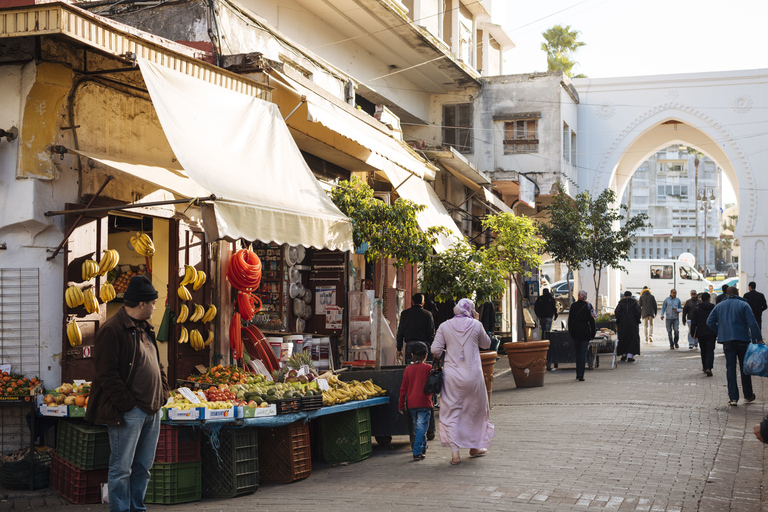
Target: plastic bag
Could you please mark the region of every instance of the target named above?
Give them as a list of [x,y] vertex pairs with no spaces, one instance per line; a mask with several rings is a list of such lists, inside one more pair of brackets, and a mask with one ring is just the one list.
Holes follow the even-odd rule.
[[744,360],[743,370],[744,374],[768,377],[768,347],[761,342],[759,343],[749,343]]

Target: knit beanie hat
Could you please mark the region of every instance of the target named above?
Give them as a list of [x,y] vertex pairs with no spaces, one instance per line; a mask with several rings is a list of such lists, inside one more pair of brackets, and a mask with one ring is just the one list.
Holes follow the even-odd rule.
[[133,302],[150,302],[158,298],[158,293],[146,276],[142,275],[136,275],[131,278],[124,294],[124,299]]

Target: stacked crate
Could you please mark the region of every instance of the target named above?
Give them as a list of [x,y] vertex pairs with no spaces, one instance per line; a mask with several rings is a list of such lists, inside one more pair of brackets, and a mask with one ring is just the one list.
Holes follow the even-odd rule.
[[289,483],[310,476],[312,467],[309,428],[308,423],[296,422],[284,426],[272,428],[260,428],[258,433],[259,471],[259,482],[264,484],[279,483]]
[[56,448],[55,452],[51,454],[50,487],[63,497],[75,504],[86,504],[99,503],[101,499],[101,484],[107,482],[110,451],[109,439],[106,427],[91,425],[82,421],[63,419],[59,421]]
[[372,451],[370,409],[362,408],[321,417],[321,427],[323,458],[328,463],[335,464],[359,462],[369,457]]
[[146,491],[145,503],[152,503],[169,505],[201,500],[201,470],[200,430],[193,428],[162,425],[156,451],[155,459],[151,469],[151,477]]
[[253,493],[258,489],[259,479],[259,442],[256,428],[223,428],[218,431],[216,438],[206,436],[202,445],[202,453],[204,476],[202,484],[202,495],[207,498],[229,498]]

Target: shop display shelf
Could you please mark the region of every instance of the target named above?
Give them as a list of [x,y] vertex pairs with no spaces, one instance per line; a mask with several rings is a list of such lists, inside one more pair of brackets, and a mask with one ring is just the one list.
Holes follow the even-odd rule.
[[[0,485],[6,489],[11,490],[28,490],[30,487],[30,461],[28,455],[24,459],[0,464]],[[41,489],[49,486],[49,482],[51,459],[51,450],[37,450],[34,456],[34,489]]]
[[277,415],[293,413],[301,411],[301,402],[300,398],[290,398],[288,399],[279,399],[274,402],[277,406]]
[[317,395],[313,396],[306,396],[301,398],[301,411],[308,411],[317,410],[323,407],[322,395]]
[[74,504],[92,504],[101,502],[101,484],[108,482],[108,469],[102,469],[86,471],[79,468],[54,452],[51,455],[50,478],[50,488]]
[[258,488],[259,480],[259,468],[258,461],[259,453],[257,428],[222,428],[218,433],[218,449],[208,436],[204,437],[201,450],[202,456],[202,496],[206,498],[229,498],[255,492]]
[[146,492],[145,503],[170,505],[201,500],[201,460],[191,462],[165,463],[153,463],[151,470],[151,476]]
[[370,411],[367,407],[321,417],[321,434],[323,459],[327,462],[333,464],[356,462],[366,459],[371,455],[372,448]]
[[260,463],[259,472],[260,483],[289,483],[310,476],[312,468],[311,459],[309,427],[307,423],[297,422],[285,426],[273,428],[258,428],[259,444],[259,459]]
[[87,471],[108,468],[111,450],[106,426],[95,426],[85,422],[76,420],[59,420],[56,448],[56,453],[79,468]]
[[188,462],[192,462],[201,460],[200,446],[200,431],[197,429],[165,425],[161,425],[160,433],[155,456],[154,462],[162,464]]

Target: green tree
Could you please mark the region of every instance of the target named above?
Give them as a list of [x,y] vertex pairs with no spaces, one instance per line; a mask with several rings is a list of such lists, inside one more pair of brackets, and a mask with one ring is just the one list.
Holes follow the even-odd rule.
[[[575,30],[571,30],[571,25],[564,26],[556,25],[542,33],[545,42],[542,43],[541,48],[547,55],[548,71],[563,71],[568,77],[572,77],[572,69],[576,62],[573,58],[576,51],[587,43],[578,40],[580,32]],[[584,75],[579,75],[574,78],[584,77]]]
[[540,255],[546,243],[538,237],[537,228],[531,218],[523,216],[517,216],[510,212],[503,212],[498,214],[488,216],[482,222],[483,228],[492,232],[496,237],[487,250],[488,257],[499,260],[507,273],[516,274],[530,275],[530,269],[537,268],[541,265]]
[[353,221],[353,241],[356,247],[368,246],[364,256],[369,262],[384,258],[394,258],[396,266],[401,267],[406,263],[415,264],[427,260],[431,254],[438,235],[448,233],[444,227],[433,227],[423,231],[419,228],[416,215],[427,207],[401,198],[389,205],[375,198],[373,190],[357,176],[348,181],[341,181],[330,193],[331,199],[342,212]]

